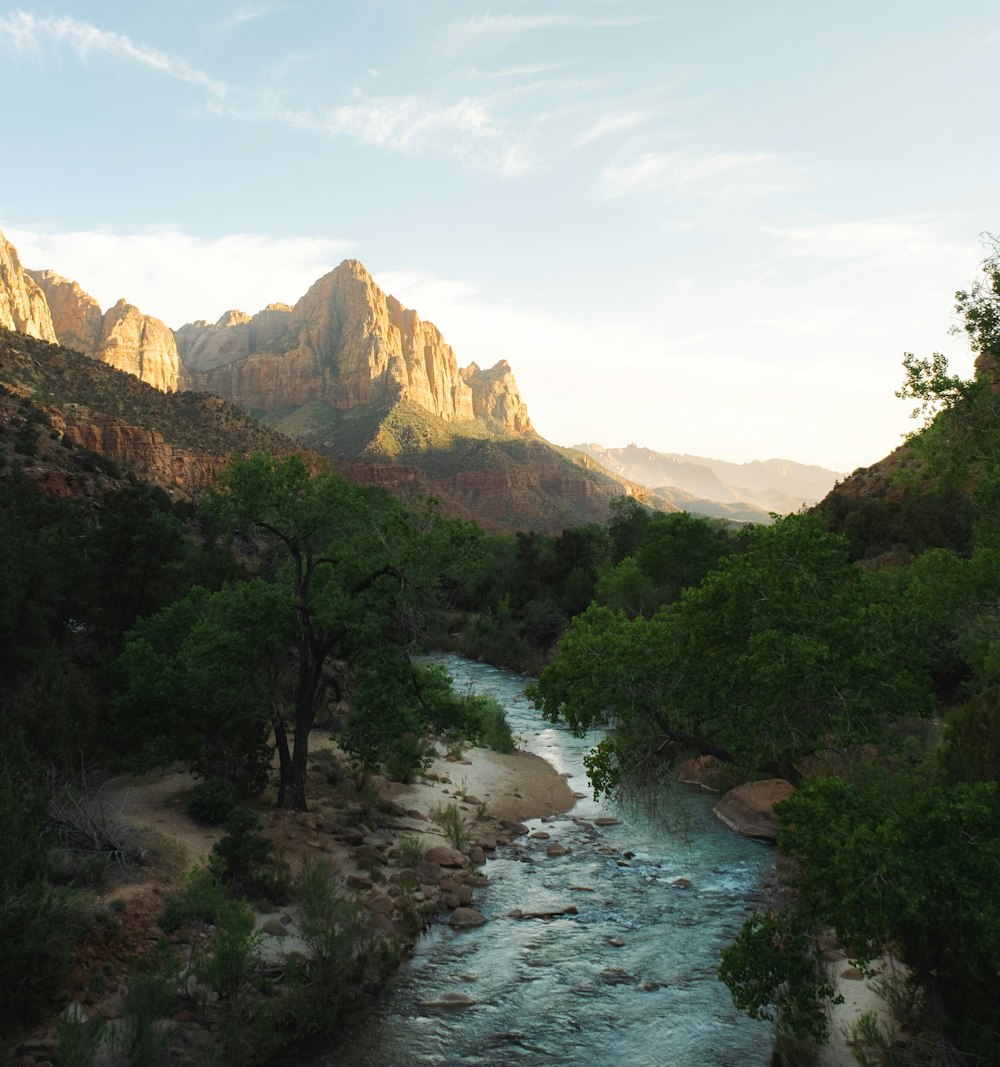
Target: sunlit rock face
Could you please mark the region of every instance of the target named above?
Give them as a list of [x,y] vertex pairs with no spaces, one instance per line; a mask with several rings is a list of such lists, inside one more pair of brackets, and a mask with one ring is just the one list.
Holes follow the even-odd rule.
[[146,315],[122,299],[105,313],[102,323],[102,336],[97,358],[109,365],[132,374],[141,380],[163,391],[175,391],[179,385],[180,364],[172,331],[161,320]]
[[509,367],[504,360],[489,372],[474,365],[460,372],[454,352],[436,327],[381,290],[358,260],[348,260],[316,282],[293,308],[274,304],[251,318],[230,311],[215,323],[197,322],[183,326],[176,334],[188,386],[218,394],[246,408],[270,411],[318,401],[343,409],[408,400],[447,422],[480,418],[513,432],[527,432],[532,428]]
[[180,364],[172,331],[159,319],[146,315],[123,299],[102,314],[98,302],[77,284],[49,270],[29,272],[48,303],[56,340],[65,347],[74,349],[128,373],[163,391],[174,391],[178,388]]
[[533,431],[526,407],[520,396],[515,379],[507,360],[501,360],[490,369],[482,370],[474,362],[461,371],[462,377],[472,390],[474,412],[477,418],[494,423],[513,433],[527,433]]
[[35,271],[29,269],[28,273],[44,294],[59,343],[91,357],[96,357],[101,338],[103,317],[99,304],[77,284],[49,270]]
[[58,340],[44,294],[28,272],[23,269],[16,251],[0,233],[0,327],[19,332],[53,343]]

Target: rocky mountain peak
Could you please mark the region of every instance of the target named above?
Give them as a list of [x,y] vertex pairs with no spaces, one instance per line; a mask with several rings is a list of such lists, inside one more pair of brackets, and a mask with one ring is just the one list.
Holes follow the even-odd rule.
[[507,360],[501,359],[489,369],[483,371],[476,363],[472,363],[461,372],[463,379],[472,391],[474,411],[476,418],[499,425],[509,432],[521,434],[534,432],[524,403],[520,396],[514,375]]
[[76,283],[50,270],[27,272],[43,292],[47,301],[56,335],[62,346],[76,350],[93,358],[97,357],[101,339],[103,315],[99,303]]
[[45,296],[34,279],[22,267],[16,251],[0,232],[0,326],[52,343],[58,341]]

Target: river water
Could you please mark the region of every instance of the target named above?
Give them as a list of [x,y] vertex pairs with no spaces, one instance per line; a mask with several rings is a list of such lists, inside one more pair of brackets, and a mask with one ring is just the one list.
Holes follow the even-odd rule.
[[[769,1062],[771,1027],[748,1020],[733,1008],[727,989],[715,978],[720,950],[739,928],[757,895],[758,877],[774,863],[770,848],[727,831],[711,814],[712,797],[679,788],[664,822],[604,807],[591,800],[581,759],[596,739],[576,739],[566,729],[545,723],[524,696],[525,677],[453,656],[440,656],[459,689],[488,693],[502,702],[520,746],[545,757],[586,796],[568,814],[529,824],[550,834],[550,840],[520,838],[514,848],[500,849],[484,868],[491,885],[477,892],[475,905],[490,921],[478,929],[457,932],[444,925],[433,926],[375,1006],[353,1021],[343,1043],[308,1060],[317,1067],[486,1067],[570,1065],[585,1067],[761,1067]],[[441,1011],[420,1004],[457,991],[475,999],[475,1006]],[[545,921],[510,919],[510,911],[555,911],[574,904],[579,912]],[[592,824],[597,816],[619,816],[621,824],[600,829]],[[546,857],[551,840],[571,848],[567,856]]]

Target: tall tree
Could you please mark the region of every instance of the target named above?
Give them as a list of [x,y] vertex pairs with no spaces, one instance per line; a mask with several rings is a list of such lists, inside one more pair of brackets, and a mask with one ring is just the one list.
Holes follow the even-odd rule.
[[929,711],[930,697],[924,650],[914,640],[906,606],[892,582],[852,567],[844,538],[827,534],[814,516],[794,515],[748,533],[745,553],[724,557],[702,582],[649,620],[594,607],[576,618],[532,693],[548,718],[563,718],[580,733],[596,726],[612,728],[590,761],[596,789],[610,790],[639,768],[654,769],[692,752],[710,754],[748,769],[797,778],[795,763],[803,756],[829,745],[847,745],[873,739],[887,718]]
[[309,735],[317,715],[328,699],[340,700],[357,657],[383,643],[405,645],[420,629],[430,596],[438,589],[446,561],[461,556],[475,535],[469,525],[441,522],[434,513],[414,514],[380,490],[355,486],[330,472],[311,476],[302,458],[294,455],[278,461],[260,453],[245,461],[233,461],[206,504],[215,515],[227,519],[275,563],[275,580],[287,590],[292,633],[293,663],[292,703],[293,747],[289,748],[285,720],[280,717],[273,722],[281,772],[278,802],[303,811],[306,807],[305,785]]

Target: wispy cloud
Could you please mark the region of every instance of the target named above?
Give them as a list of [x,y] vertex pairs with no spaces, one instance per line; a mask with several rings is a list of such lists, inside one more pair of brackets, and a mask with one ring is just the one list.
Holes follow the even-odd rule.
[[693,190],[710,188],[716,194],[720,186],[737,185],[751,192],[770,192],[789,187],[792,183],[791,174],[781,174],[780,161],[770,153],[698,152],[688,148],[674,151],[644,153],[628,164],[610,164],[602,170],[597,181],[598,194],[604,199],[611,200],[642,192],[654,191],[674,195]]
[[493,70],[482,70],[476,67],[468,67],[455,72],[460,76],[471,78],[490,79],[501,79],[527,77],[534,77],[540,74],[549,73],[572,66],[578,65],[578,61],[566,60],[568,61],[550,62],[524,66],[509,66]]
[[577,136],[576,145],[581,147],[611,135],[637,127],[655,116],[651,112],[643,111],[632,111],[623,113],[611,114],[604,114],[598,117],[596,121]]
[[286,5],[282,3],[249,2],[241,5],[233,14],[228,21],[228,25],[239,25],[286,10]]
[[[267,83],[244,85],[222,81],[193,66],[183,57],[162,51],[117,32],[65,16],[38,16],[22,10],[0,17],[0,51],[41,62],[63,47],[84,63],[96,56],[144,68],[203,89],[202,114],[250,123],[272,124],[348,140],[389,152],[457,161],[462,167],[503,178],[518,177],[544,168],[589,144],[621,135],[658,114],[661,105],[629,98],[614,100],[594,78],[546,77],[574,61],[507,67],[488,75],[465,73],[468,78],[490,79],[490,91],[459,93],[454,81],[433,91],[370,94],[359,88],[350,97],[328,106],[314,100],[297,101],[283,85],[287,67],[308,57],[288,56],[273,72]],[[630,24],[637,19],[556,15],[480,17],[462,24],[469,32],[514,31],[554,27],[598,27]],[[247,0],[236,8],[229,25],[255,20],[282,9],[282,0]],[[647,162],[640,161],[638,168],[610,170],[601,178],[607,197],[615,196],[614,187],[641,183]],[[373,68],[365,80],[370,86],[377,73]]]
[[294,303],[315,280],[356,248],[355,241],[341,238],[311,237],[275,238],[265,234],[243,233],[208,240],[173,228],[155,228],[129,233],[100,230],[58,232],[3,225],[3,232],[18,251],[22,262],[36,269],[50,268],[76,281],[106,309],[122,297],[173,327],[198,319],[216,320],[226,309],[238,308],[252,313],[274,301]]
[[0,15],[0,48],[37,59],[47,57],[53,44],[68,46],[84,63],[97,54],[137,64],[182,82],[198,86],[214,97],[224,97],[229,90],[227,85],[192,66],[184,59],[134,41],[128,36],[99,28],[66,16],[36,16],[24,11],[16,11],[7,15]]
[[582,15],[551,14],[532,15],[489,15],[475,16],[453,24],[451,34],[453,38],[466,38],[490,35],[508,35],[557,29],[605,29],[631,26],[652,21],[644,16],[595,17]]

